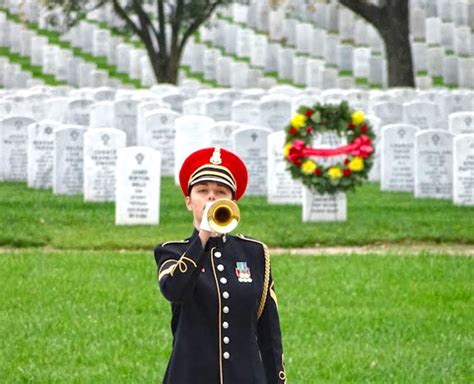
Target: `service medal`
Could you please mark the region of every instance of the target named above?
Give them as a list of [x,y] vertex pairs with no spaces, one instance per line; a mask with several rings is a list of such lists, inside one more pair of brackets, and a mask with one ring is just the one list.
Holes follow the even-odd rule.
[[248,267],[246,262],[237,262],[236,265],[235,272],[239,282],[243,282],[250,283],[252,282],[251,273],[249,267]]

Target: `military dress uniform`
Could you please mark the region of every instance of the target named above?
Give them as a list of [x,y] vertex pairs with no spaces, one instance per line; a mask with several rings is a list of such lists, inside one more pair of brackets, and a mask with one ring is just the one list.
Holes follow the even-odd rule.
[[[286,383],[280,325],[277,307],[277,299],[271,274],[270,257],[266,245],[258,241],[241,236],[225,235],[209,238],[204,249],[197,230],[186,240],[159,244],[153,253],[158,267],[159,286],[164,297],[171,302],[172,317],[171,326],[173,337],[172,352],[163,383],[168,384],[248,384]],[[185,176],[185,186],[181,183],[185,196],[189,191],[191,177]],[[231,163],[223,162],[230,174],[235,173]],[[190,170],[203,169],[199,160]],[[233,187],[238,199],[244,191]]]

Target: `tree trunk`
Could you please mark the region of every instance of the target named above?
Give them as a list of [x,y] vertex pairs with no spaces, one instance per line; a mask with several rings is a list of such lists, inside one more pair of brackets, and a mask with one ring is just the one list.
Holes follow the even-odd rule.
[[386,6],[385,11],[382,15],[382,21],[378,28],[381,35],[385,43],[385,47],[388,67],[388,87],[402,86],[415,87],[414,75],[411,48],[409,36],[409,10],[407,0],[403,0]]
[[383,40],[384,38],[388,70],[388,86],[390,87],[403,86],[414,87],[415,85],[410,41],[408,35],[404,35],[399,33],[387,32],[381,31]]
[[409,0],[387,0],[379,1],[377,5],[366,0],[339,0],[340,3],[362,17],[376,28],[384,41],[388,68],[388,83],[389,87],[402,86],[415,87],[411,48],[409,37]]
[[179,60],[176,53],[172,53],[165,56],[158,55],[156,59],[152,61],[152,66],[156,79],[158,83],[164,83],[177,84],[178,80],[179,68]]

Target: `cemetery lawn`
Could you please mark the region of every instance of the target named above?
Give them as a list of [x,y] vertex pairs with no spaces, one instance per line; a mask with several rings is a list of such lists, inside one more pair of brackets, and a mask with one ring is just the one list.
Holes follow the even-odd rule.
[[[264,197],[245,197],[239,201],[242,219],[237,231],[265,242],[272,247],[292,247],[381,245],[440,244],[474,244],[474,207],[464,207],[454,206],[451,201],[428,199],[415,199],[411,193],[379,192],[379,185],[369,183],[348,194],[348,221],[341,223],[301,223],[301,206],[282,205],[268,205]],[[161,186],[161,217],[159,225],[145,226],[114,226],[114,203],[85,203],[81,196],[56,196],[49,190],[35,190],[27,188],[24,183],[0,183],[0,247],[48,247],[58,249],[110,249],[151,250],[157,243],[186,238],[191,234],[192,217],[185,207],[181,192],[170,177],[164,177]]]
[[[279,255],[272,258],[273,275],[276,283],[289,381],[295,383],[343,382],[416,383],[468,383],[473,381],[472,359],[473,349],[472,311],[474,290],[472,258],[461,256],[377,256],[373,255],[325,257]],[[3,382],[39,382],[142,383],[161,382],[170,352],[170,307],[156,286],[156,268],[151,252],[79,251],[52,251],[37,249],[18,249],[10,251],[3,250],[0,256],[0,273],[2,284],[0,292],[0,376]]]

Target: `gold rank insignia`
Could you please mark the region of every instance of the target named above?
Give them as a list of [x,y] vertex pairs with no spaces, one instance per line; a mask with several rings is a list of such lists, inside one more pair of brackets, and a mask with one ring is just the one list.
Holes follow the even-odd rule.
[[241,282],[251,283],[252,282],[251,273],[249,267],[248,267],[246,262],[236,262],[236,269],[235,267],[236,276],[238,277],[238,281]]

